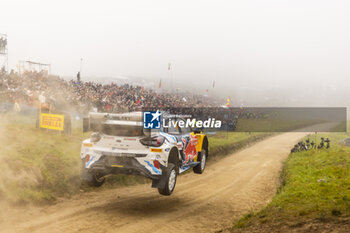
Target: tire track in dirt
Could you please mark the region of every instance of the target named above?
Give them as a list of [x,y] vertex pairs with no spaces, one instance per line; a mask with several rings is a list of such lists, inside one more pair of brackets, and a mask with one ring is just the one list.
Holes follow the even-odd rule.
[[189,173],[178,177],[177,185],[174,194],[169,197],[160,196],[156,189],[151,189],[149,184],[116,189],[84,193],[75,197],[71,200],[63,200],[55,205],[44,207],[25,207],[21,210],[11,210],[6,219],[2,224],[0,231],[5,232],[165,232],[185,232],[189,231],[204,232],[219,230],[230,226],[233,220],[250,211],[260,208],[270,201],[276,191],[279,175],[283,162],[287,157],[291,148],[305,133],[285,133],[261,141],[250,147],[226,157],[209,165],[204,173],[200,175]]

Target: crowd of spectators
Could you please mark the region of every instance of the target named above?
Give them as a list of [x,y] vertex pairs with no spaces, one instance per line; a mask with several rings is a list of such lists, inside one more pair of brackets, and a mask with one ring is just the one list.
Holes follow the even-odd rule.
[[123,112],[139,110],[143,107],[154,107],[158,108],[171,107],[191,107],[210,106],[210,99],[190,92],[168,92],[161,89],[157,90],[147,89],[141,86],[135,86],[128,84],[119,85],[114,83],[108,84],[103,84],[95,82],[81,82],[73,80],[67,81],[57,76],[48,75],[45,71],[37,72],[26,72],[22,75],[12,72],[10,74],[0,73],[0,103],[17,104],[20,106],[31,106],[35,107],[42,103],[47,103],[50,107],[58,109],[61,111],[74,111],[82,113],[86,113],[90,111],[113,112]]

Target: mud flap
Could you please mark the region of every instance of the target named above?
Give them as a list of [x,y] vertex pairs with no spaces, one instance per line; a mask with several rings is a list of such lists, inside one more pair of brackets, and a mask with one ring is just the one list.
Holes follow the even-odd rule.
[[90,171],[89,173],[87,169],[85,169],[81,171],[80,176],[80,180],[84,182],[91,182],[93,178],[92,179],[92,175]]
[[152,179],[152,188],[164,188],[166,184],[168,176],[166,167],[161,165],[162,175],[161,174],[160,179]]
[[83,159],[81,162],[80,180],[83,182],[91,182],[92,180],[92,175],[90,171],[89,173],[89,170],[85,168],[85,162]]

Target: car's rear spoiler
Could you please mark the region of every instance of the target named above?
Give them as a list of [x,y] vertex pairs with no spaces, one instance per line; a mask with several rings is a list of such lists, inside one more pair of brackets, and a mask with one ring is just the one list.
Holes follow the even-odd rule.
[[116,120],[135,121],[142,121],[142,112],[138,112],[122,113],[118,114],[114,113],[98,113],[93,112],[89,113],[89,118],[92,119],[105,119]]
[[89,117],[83,118],[83,132],[94,131],[97,127],[98,125],[105,124],[112,124],[125,125],[142,126],[142,112],[133,112],[129,113],[123,113],[119,114],[109,113],[89,113]]

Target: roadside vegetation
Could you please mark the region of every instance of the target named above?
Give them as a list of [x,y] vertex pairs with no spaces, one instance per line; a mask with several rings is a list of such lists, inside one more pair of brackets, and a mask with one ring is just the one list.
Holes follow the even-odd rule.
[[272,134],[271,133],[247,132],[218,132],[214,135],[208,134],[207,135],[209,139],[210,147],[210,159],[215,159],[233,152],[263,139]]
[[[84,186],[80,184],[79,174],[80,164],[80,149],[82,140],[88,138],[91,133],[83,133],[78,121],[72,122],[77,127],[72,130],[72,135],[60,135],[55,132],[49,132],[35,128],[35,119],[27,116],[11,114],[1,114],[0,119],[0,197],[2,201],[13,203],[19,203],[32,202],[36,203],[51,202],[61,197],[66,197],[77,193],[96,189]],[[230,152],[241,148],[266,136],[266,134],[260,133],[246,133],[222,132],[214,135],[209,135],[210,151],[212,158],[217,158]],[[104,185],[100,189],[150,182],[148,179],[138,176],[116,175],[109,177]]]
[[350,229],[350,144],[348,139],[350,134],[346,133],[331,133],[329,134],[317,135],[318,140],[322,137],[329,137],[331,141],[331,147],[328,149],[318,149],[293,153],[289,157],[281,174],[281,185],[276,195],[271,202],[266,207],[259,211],[254,213],[248,213],[235,223],[231,231],[236,232],[271,232],[272,229],[276,231],[284,232],[297,231],[317,231],[321,230],[343,232]]

